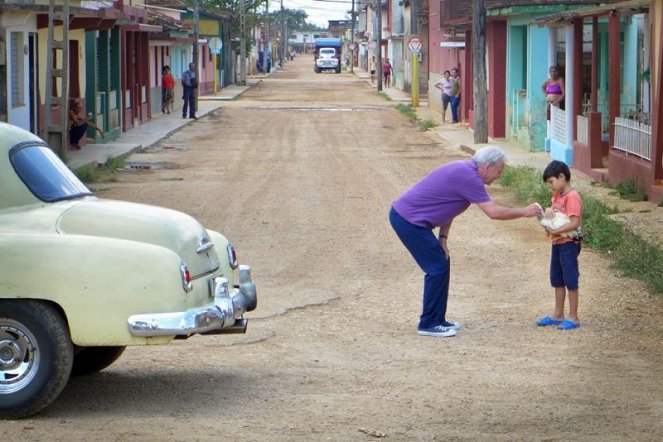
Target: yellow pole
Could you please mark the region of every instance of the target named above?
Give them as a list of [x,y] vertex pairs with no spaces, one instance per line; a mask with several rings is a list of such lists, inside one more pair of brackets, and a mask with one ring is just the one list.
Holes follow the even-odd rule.
[[412,107],[414,108],[418,107],[419,102],[418,95],[418,82],[417,73],[418,55],[416,52],[412,52],[412,95],[411,93],[412,99]]
[[214,57],[214,91],[215,95],[217,94],[218,90],[218,72],[217,59],[217,55],[215,52]]

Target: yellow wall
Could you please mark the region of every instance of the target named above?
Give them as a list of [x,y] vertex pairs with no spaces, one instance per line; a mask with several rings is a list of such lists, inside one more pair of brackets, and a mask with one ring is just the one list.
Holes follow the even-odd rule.
[[[44,94],[46,89],[47,61],[47,50],[48,28],[39,29],[38,36],[39,44],[38,42],[39,51],[38,58],[40,62],[39,76],[40,102],[43,106],[45,102]],[[78,75],[80,84],[81,95],[84,95],[86,86],[85,77],[85,30],[69,30],[69,40],[78,40],[79,51],[78,58],[79,71]],[[55,39],[62,39],[62,27],[57,27],[54,29]],[[58,57],[56,66],[61,67],[61,51],[57,51]]]
[[202,19],[204,20],[200,20],[199,27],[199,34],[206,36],[219,36],[219,22],[212,20],[206,20]]

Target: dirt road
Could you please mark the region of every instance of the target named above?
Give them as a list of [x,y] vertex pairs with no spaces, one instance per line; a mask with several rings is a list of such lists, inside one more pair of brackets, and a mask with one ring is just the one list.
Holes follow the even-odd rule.
[[[248,333],[240,336],[196,337],[164,347],[130,348],[115,365],[96,375],[73,379],[58,400],[41,414],[26,420],[2,423],[3,440],[179,440],[272,441],[307,440],[498,440],[659,441],[663,432],[663,300],[650,298],[639,285],[612,274],[605,259],[586,249],[581,253],[581,329],[569,333],[535,327],[535,318],[550,312],[554,297],[547,278],[549,246],[534,220],[491,221],[474,207],[455,220],[449,240],[453,264],[448,318],[464,323],[455,339],[419,338],[415,332],[421,305],[421,273],[389,227],[387,217],[390,201],[434,167],[467,155],[430,134],[420,132],[364,82],[349,74],[313,74],[309,57],[296,60],[233,103],[187,127],[150,152],[133,155],[129,161],[150,162],[163,168],[121,174],[118,182],[94,185],[99,196],[161,205],[188,212],[209,227],[224,232],[237,246],[241,262],[251,264],[259,295],[258,309],[250,314]],[[501,203],[512,204],[506,191],[491,185],[490,194]]]

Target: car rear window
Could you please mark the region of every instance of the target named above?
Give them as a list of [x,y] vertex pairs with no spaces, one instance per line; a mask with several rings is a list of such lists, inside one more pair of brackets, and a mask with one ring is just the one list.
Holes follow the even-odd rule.
[[27,143],[13,147],[10,153],[11,162],[17,174],[33,194],[42,201],[49,202],[76,198],[93,194],[57,156],[52,150],[45,146],[32,143]]

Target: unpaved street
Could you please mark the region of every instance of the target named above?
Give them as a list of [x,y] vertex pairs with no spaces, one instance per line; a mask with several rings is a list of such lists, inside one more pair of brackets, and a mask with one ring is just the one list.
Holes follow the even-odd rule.
[[[297,59],[234,102],[188,126],[148,152],[134,155],[128,160],[159,165],[158,169],[121,173],[117,182],[91,185],[99,196],[162,205],[190,213],[211,228],[225,233],[238,249],[240,262],[250,264],[259,295],[246,335],[196,337],[167,346],[129,348],[117,363],[99,374],[73,379],[58,400],[42,413],[30,419],[2,423],[3,440],[220,440],[225,441],[354,440],[501,440],[660,441],[663,429],[663,300],[650,297],[636,284],[611,273],[606,260],[586,249],[581,253],[581,329],[569,332],[536,328],[535,319],[552,311],[553,293],[548,283],[549,243],[534,220],[492,221],[473,206],[453,223],[449,243],[453,262],[448,318],[464,323],[457,337],[444,339],[417,337],[416,327],[421,305],[422,274],[391,230],[387,217],[391,201],[435,166],[468,156],[435,134],[420,132],[365,82],[350,74],[314,74],[309,56]],[[490,195],[503,204],[512,204],[507,192],[493,184]]]

